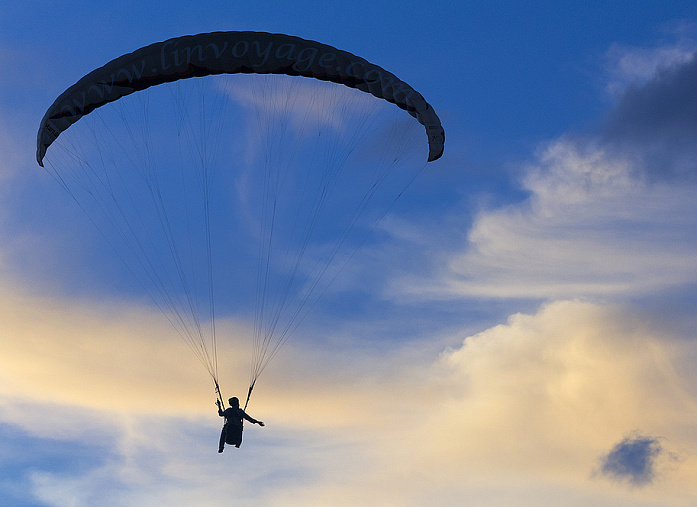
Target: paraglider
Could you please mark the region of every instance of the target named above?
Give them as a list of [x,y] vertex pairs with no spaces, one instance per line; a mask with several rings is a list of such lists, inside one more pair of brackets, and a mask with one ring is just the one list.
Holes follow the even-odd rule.
[[233,445],[237,448],[241,446],[243,429],[243,419],[263,427],[264,423],[253,418],[247,414],[239,405],[239,398],[233,397],[228,400],[230,407],[223,410],[220,400],[216,400],[219,416],[224,417],[225,421],[221,433],[218,452],[223,453],[225,444]]
[[[445,136],[439,118],[421,94],[393,74],[367,60],[325,44],[281,34],[230,31],[184,36],[149,45],[120,57],[85,75],[58,97],[44,115],[37,136],[37,159],[85,212],[139,284],[135,289],[145,292],[195,354],[213,379],[221,408],[216,331],[221,315],[253,321],[254,332],[247,402],[229,420],[251,419],[244,413],[257,379],[380,221],[426,165],[411,162],[411,154],[426,150],[428,162],[436,160],[443,154]],[[414,140],[414,125],[426,128],[426,142]]]
[[58,97],[46,113],[39,129],[37,143],[37,161],[41,166],[47,149],[61,133],[81,118],[97,108],[131,93],[157,85],[182,79],[225,73],[283,74],[316,78],[349,86],[394,103],[414,116],[427,130],[429,149],[429,162],[438,159],[443,153],[444,131],[435,112],[418,92],[389,72],[357,56],[320,43],[286,35],[255,32],[215,32],[181,37],[150,45],[116,59],[88,74]]

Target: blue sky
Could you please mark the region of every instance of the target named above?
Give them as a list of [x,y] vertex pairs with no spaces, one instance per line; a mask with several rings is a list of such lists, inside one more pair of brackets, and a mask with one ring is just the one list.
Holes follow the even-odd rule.
[[[685,506],[697,503],[697,321],[697,177],[697,104],[692,93],[697,82],[697,9],[692,2],[352,2],[351,7],[325,2],[157,3],[145,2],[15,2],[0,11],[0,386],[0,497],[9,506],[156,505],[275,505],[379,505],[586,506]],[[385,219],[263,374],[248,411],[268,425],[247,427],[242,448],[215,453],[220,424],[209,377],[181,339],[131,281],[73,202],[35,162],[36,129],[54,98],[87,72],[126,52],[174,36],[217,30],[253,30],[285,33],[319,41],[358,54],[396,74],[422,93],[438,112],[446,131],[445,156],[428,166]],[[245,386],[250,360],[250,321],[239,313],[222,315],[217,325],[222,386],[228,395]]]

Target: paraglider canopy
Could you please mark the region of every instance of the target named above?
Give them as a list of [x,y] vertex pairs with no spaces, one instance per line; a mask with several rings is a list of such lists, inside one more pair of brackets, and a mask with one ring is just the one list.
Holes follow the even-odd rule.
[[60,134],[83,116],[103,105],[139,90],[160,84],[186,78],[216,74],[252,73],[261,74],[283,74],[309,77],[338,83],[361,90],[393,103],[407,111],[426,127],[429,146],[429,161],[437,160],[442,154],[444,147],[444,130],[436,113],[418,92],[386,70],[350,53],[320,43],[282,34],[229,31],[179,37],[150,45],[118,58],[86,75],[57,98],[42,120],[37,139],[37,161],[41,166],[47,149]]

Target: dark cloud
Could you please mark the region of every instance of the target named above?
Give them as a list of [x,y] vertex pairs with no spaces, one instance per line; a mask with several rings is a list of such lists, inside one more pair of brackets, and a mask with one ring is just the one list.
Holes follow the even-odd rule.
[[636,161],[646,173],[655,177],[694,177],[697,172],[697,58],[694,54],[686,63],[673,65],[659,70],[654,78],[647,83],[629,87],[615,109],[608,117],[603,131],[603,141],[607,148],[618,151]]
[[656,461],[664,451],[657,438],[638,435],[633,435],[625,438],[613,447],[609,453],[602,457],[600,471],[602,475],[619,482],[627,482],[634,486],[641,486],[651,483],[654,478]]

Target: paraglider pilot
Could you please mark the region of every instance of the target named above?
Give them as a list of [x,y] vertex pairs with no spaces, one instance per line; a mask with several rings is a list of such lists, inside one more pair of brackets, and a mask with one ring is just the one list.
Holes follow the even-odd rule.
[[263,427],[264,423],[253,418],[246,414],[244,410],[239,407],[239,398],[233,397],[228,400],[230,407],[222,411],[221,400],[216,400],[219,416],[224,417],[225,421],[221,434],[219,444],[219,453],[223,452],[225,443],[239,448],[242,440],[243,422],[243,418],[253,424],[257,424]]

